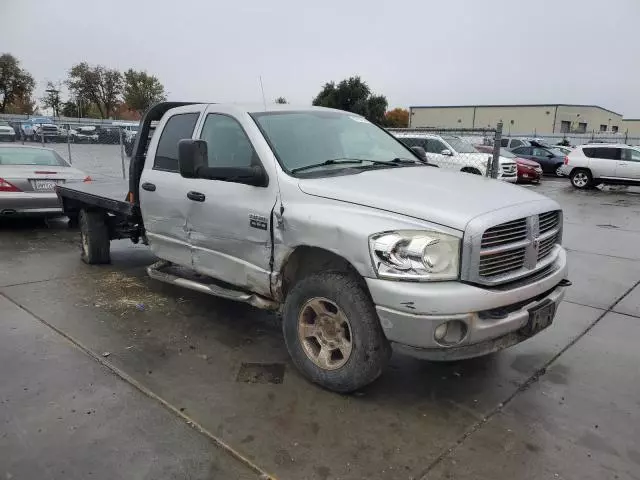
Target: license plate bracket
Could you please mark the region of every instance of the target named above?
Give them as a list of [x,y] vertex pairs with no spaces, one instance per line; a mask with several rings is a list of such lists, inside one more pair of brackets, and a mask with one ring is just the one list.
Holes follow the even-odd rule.
[[529,310],[529,319],[526,326],[523,329],[523,333],[527,336],[532,336],[545,329],[552,324],[556,309],[556,303],[550,300],[547,301]]

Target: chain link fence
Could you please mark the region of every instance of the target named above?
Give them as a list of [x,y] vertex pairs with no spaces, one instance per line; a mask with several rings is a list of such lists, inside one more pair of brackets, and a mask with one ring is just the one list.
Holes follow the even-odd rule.
[[[402,129],[390,128],[389,132],[410,148],[418,147],[424,150],[428,161],[442,168],[507,180],[515,181],[517,174],[517,165],[508,159],[500,159],[499,148],[502,132],[502,124],[498,124],[495,128],[467,129],[432,128],[406,128]],[[474,145],[489,145],[494,146],[493,154],[482,153],[475,149]]]
[[53,149],[75,166],[92,174],[112,178],[126,178],[128,170],[129,157],[132,151],[138,126],[137,122],[122,122],[114,121],[110,123],[76,123],[65,120],[56,120],[44,117],[40,118],[35,117],[25,121],[9,122],[15,132],[15,136],[10,140],[26,145],[42,145]]

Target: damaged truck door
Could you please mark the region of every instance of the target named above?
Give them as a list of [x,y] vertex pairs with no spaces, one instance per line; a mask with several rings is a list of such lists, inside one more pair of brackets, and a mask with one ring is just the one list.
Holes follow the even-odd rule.
[[[191,190],[203,195],[202,201],[184,200],[190,203],[188,210],[188,219],[193,266],[196,270],[244,289],[264,295],[270,295],[270,273],[271,245],[270,218],[277,195],[277,182],[270,182],[267,175],[259,185],[246,183],[243,177],[219,179],[211,178],[200,178],[186,179]],[[253,146],[258,143],[249,138],[253,126],[255,136],[260,134],[253,122],[241,124],[242,120],[224,112],[224,106],[210,105],[196,136],[207,143],[207,163],[212,169],[235,168],[264,168],[262,163],[270,160],[259,154]]]

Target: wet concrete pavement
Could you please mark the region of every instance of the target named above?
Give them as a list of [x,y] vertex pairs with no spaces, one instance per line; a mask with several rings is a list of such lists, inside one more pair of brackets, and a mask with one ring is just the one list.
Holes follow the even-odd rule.
[[[149,416],[141,419],[129,400],[103,412],[103,421],[114,419],[95,450],[108,449],[108,442],[147,445],[167,468],[147,478],[173,478],[172,468],[182,468],[183,478],[200,478],[206,461],[221,465],[217,478],[240,478],[253,470],[215,445],[216,438],[259,467],[279,479],[556,478],[640,478],[640,351],[634,348],[640,336],[640,197],[635,190],[576,192],[563,181],[549,181],[536,189],[560,201],[565,211],[565,243],[569,250],[571,286],[552,327],[525,343],[486,358],[448,364],[428,363],[396,354],[381,380],[355,395],[341,396],[321,390],[302,379],[287,359],[277,317],[252,308],[155,282],[144,275],[144,267],[154,259],[144,247],[114,241],[111,266],[89,267],[80,262],[77,234],[54,222],[50,227],[11,224],[0,226],[0,293],[26,316],[23,323],[32,323],[59,343],[60,331],[83,349],[67,362],[93,366],[109,378],[109,388],[125,391],[147,406]],[[7,458],[36,456],[47,448],[33,429],[22,429],[34,448],[0,438],[0,476]],[[15,359],[10,370],[1,369],[1,399],[20,393],[22,379],[34,373]],[[132,455],[110,470],[112,478],[144,478],[145,457]],[[48,364],[41,389],[50,393],[39,404],[44,410],[63,393],[55,388],[57,376],[65,377],[65,369]],[[1,414],[12,421],[28,421],[30,410],[2,404]],[[24,342],[21,350],[3,350],[2,365],[39,347]],[[182,463],[187,442],[197,443],[188,454],[211,451],[207,460]],[[51,465],[59,465],[75,453],[59,446]],[[182,414],[211,434],[212,439],[190,428]],[[88,427],[77,435],[90,444],[95,431]],[[31,478],[13,461],[14,478]],[[42,414],[41,425],[57,422],[55,415]],[[76,465],[91,469],[92,456]],[[80,389],[81,384],[69,383],[65,391]],[[105,402],[106,391],[90,400]],[[136,385],[158,397],[143,396]],[[91,352],[111,369],[98,365]],[[153,444],[163,429],[162,444]],[[119,433],[121,423],[130,427]]]

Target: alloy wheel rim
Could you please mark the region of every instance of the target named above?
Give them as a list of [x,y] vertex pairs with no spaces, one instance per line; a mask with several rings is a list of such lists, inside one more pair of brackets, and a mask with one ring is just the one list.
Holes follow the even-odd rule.
[[585,174],[583,173],[577,173],[574,177],[574,182],[573,180],[574,185],[578,186],[579,187],[583,187],[585,186],[587,182],[587,178]]
[[314,297],[306,302],[300,310],[298,317],[298,333],[300,342],[307,357],[318,367],[325,370],[334,370],[344,366],[349,359],[353,349],[352,332],[350,324],[346,316],[335,302],[323,297]]

